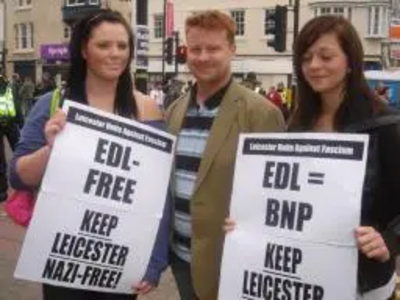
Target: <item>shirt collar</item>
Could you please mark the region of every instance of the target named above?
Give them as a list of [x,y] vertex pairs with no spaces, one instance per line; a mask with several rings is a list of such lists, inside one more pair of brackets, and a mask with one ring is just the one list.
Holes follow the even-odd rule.
[[[204,101],[204,106],[209,110],[211,110],[217,108],[221,103],[228,89],[232,82],[232,76],[227,83],[226,85],[221,88],[215,93]],[[194,84],[192,88],[190,93],[190,106],[194,106],[199,107],[196,100],[197,92],[197,84]]]

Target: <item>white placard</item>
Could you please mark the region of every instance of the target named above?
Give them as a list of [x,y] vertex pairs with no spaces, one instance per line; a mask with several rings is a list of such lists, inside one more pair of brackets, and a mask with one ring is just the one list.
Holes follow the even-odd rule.
[[67,115],[67,122],[62,132],[57,136],[46,171],[35,208],[34,215],[26,235],[14,277],[56,285],[93,290],[120,293],[132,293],[132,286],[141,280],[148,264],[164,207],[172,162],[175,137],[149,126],[69,101],[65,101],[64,110]]
[[360,221],[362,189],[365,173],[368,139],[367,135],[343,134],[319,134],[313,133],[291,134],[251,134],[241,135],[237,155],[230,214],[237,223],[237,228],[226,236],[222,264],[219,300],[242,299],[260,299],[287,300],[291,299],[338,300],[356,299],[357,273],[357,253],[354,232]]

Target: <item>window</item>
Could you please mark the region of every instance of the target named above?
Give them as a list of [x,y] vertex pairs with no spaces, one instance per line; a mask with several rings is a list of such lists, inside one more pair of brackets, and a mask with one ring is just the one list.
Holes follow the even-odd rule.
[[86,0],[67,0],[66,5],[67,6],[79,6],[84,5],[86,4]]
[[154,17],[154,38],[158,39],[163,37],[163,30],[164,26],[163,22],[164,22],[163,14],[155,14]]
[[94,5],[99,5],[99,0],[90,0],[89,3],[89,4]]
[[275,10],[273,9],[265,9],[264,14],[264,35],[266,35],[271,34],[268,31],[269,28],[271,28],[271,26],[274,26],[274,21],[269,17],[272,15],[273,15]]
[[333,9],[333,14],[336,15],[344,16],[345,15],[344,10],[344,8],[342,7],[336,7],[334,8]]
[[243,10],[234,10],[236,11],[231,11],[231,15],[234,20],[235,20],[236,24],[236,36],[244,36],[245,34],[245,11]]
[[378,6],[373,6],[369,8],[368,15],[368,36],[371,37],[386,37],[389,29],[389,13],[387,8],[386,7]]
[[71,30],[70,27],[66,26],[64,28],[64,38],[69,39],[71,34]]
[[33,49],[33,23],[23,23],[19,24],[15,24],[15,49],[18,50],[28,50]]
[[15,2],[17,10],[18,9],[22,9],[31,8],[32,6],[32,0],[16,0]]
[[321,8],[320,9],[320,15],[327,15],[331,14],[331,8],[329,7],[323,7]]
[[351,20],[351,7],[336,6],[334,7],[319,7],[314,10],[314,14],[315,16],[326,15],[333,15],[342,16],[350,20]]

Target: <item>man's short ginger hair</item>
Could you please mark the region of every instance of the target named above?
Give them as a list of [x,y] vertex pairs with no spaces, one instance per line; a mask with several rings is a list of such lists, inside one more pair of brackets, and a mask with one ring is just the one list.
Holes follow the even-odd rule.
[[198,28],[211,31],[225,30],[226,32],[227,38],[230,44],[234,45],[235,43],[236,25],[234,20],[228,15],[220,11],[216,10],[208,10],[206,11],[196,12],[192,15],[186,19],[185,25],[186,35],[190,28]]

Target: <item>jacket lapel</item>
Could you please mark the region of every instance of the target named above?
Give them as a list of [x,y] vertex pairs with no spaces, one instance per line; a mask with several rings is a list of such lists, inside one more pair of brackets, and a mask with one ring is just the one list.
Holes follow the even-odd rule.
[[168,125],[168,131],[172,134],[176,136],[178,136],[183,124],[183,122],[186,117],[187,110],[190,102],[190,93],[188,93],[182,98],[175,101],[179,101],[181,102],[177,103],[173,113],[176,118],[172,118],[169,120],[167,120]]
[[217,115],[214,120],[207,143],[201,162],[196,183],[193,194],[194,195],[207,174],[214,159],[227,138],[229,133],[237,118],[238,111],[237,96],[237,83],[233,82],[228,89],[222,101]]

